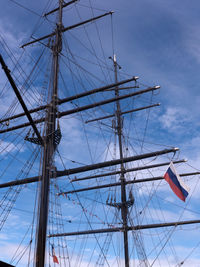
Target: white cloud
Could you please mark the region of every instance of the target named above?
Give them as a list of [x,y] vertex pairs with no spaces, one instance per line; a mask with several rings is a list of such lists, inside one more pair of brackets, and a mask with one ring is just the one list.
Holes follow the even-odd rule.
[[169,131],[175,131],[184,129],[185,127],[184,123],[190,122],[191,120],[191,118],[187,111],[184,108],[180,107],[168,107],[165,113],[159,119],[163,126],[163,127]]
[[15,31],[11,32],[7,30],[5,30],[5,24],[3,27],[3,22],[0,21],[0,28],[1,36],[3,36],[3,38],[6,42],[6,43],[9,47],[9,48],[13,50],[11,51],[16,53],[19,49],[17,48],[19,48],[19,44],[22,40],[22,36],[18,38],[15,36],[14,32]]
[[[6,261],[4,262],[9,262],[11,259],[13,255],[17,250],[19,246],[19,244],[17,244],[9,242],[1,242],[0,247],[0,254],[1,260]],[[21,261],[22,266],[26,266],[24,265],[27,261],[27,256],[26,259],[22,259],[22,263]],[[21,246],[20,249],[20,251],[23,251],[25,248],[25,246]]]
[[3,156],[8,153],[16,151],[18,149],[17,146],[16,147],[13,143],[4,141],[0,141],[0,152],[1,156]]

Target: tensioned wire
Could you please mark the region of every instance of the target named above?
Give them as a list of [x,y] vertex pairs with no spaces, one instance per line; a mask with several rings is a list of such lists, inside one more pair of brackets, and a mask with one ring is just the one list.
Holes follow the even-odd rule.
[[[75,193],[77,199],[79,203],[83,213],[84,213],[85,217],[87,220],[88,224],[90,228],[90,229],[94,229],[93,228],[91,224],[87,214],[84,210],[84,207],[77,193]],[[95,234],[94,236],[99,248],[104,256],[106,261],[108,265],[109,266],[110,266],[108,262],[107,261],[106,257],[103,252],[102,249],[102,248]],[[62,160],[60,153],[59,153],[57,149],[57,152],[62,162],[64,168],[66,168],[66,167],[63,161]],[[73,183],[72,182],[72,186],[75,190]]]
[[[88,80],[86,81],[92,85],[90,86],[95,86],[95,85],[91,80],[86,77],[88,76],[85,76],[85,73],[88,73],[90,76],[103,83],[103,79],[102,81],[100,78],[93,74],[89,71],[87,70],[79,64],[77,62],[73,55],[73,53],[71,52],[69,47],[67,43],[67,46],[66,51],[68,51],[73,59],[73,60],[68,57],[70,56],[63,56],[66,57],[68,60],[68,62],[72,63],[76,66],[78,70],[80,70],[84,71],[84,73],[80,73]],[[75,73],[72,73],[72,74],[79,82],[83,87],[84,88],[85,86],[82,81],[80,74],[78,73],[78,75]],[[71,68],[69,63],[68,63],[69,65],[65,64],[67,63],[63,61],[63,65],[64,63],[66,67],[71,71],[72,71],[72,68]],[[64,40],[64,46],[65,44],[65,40],[67,39],[63,38]],[[76,77],[78,76],[79,74],[79,78]]]
[[[97,60],[98,64],[98,65],[102,71],[102,73],[104,73],[102,69],[101,63],[100,65],[99,62],[100,64],[100,60],[102,64],[102,61],[98,56],[97,58],[97,55],[90,39],[86,29],[86,26],[83,26],[88,40],[92,49],[92,52],[89,53],[92,53],[94,55]],[[101,46],[102,53],[104,57],[104,61],[103,64],[107,65],[106,66],[107,71],[109,69],[106,62],[105,55],[104,51],[103,50],[102,43],[99,31],[97,24],[97,22],[93,22],[95,23],[95,26],[98,36]],[[93,9],[94,9],[91,4],[90,2],[90,4],[92,12],[93,16],[94,14]],[[80,18],[80,14],[77,7],[76,8],[77,13]],[[79,39],[78,41],[87,49],[88,49]],[[69,34],[70,34],[76,38],[70,31]]]
[[[66,40],[64,36],[64,43],[66,43],[66,52],[67,50],[70,54],[73,60],[69,59],[69,55],[68,57],[68,61],[69,60],[76,65],[85,72],[89,74],[97,80],[101,81],[99,82],[105,83],[105,80],[101,80],[101,79],[90,72],[80,65],[76,60],[71,50],[67,41],[67,38]],[[92,54],[96,56],[95,57],[98,63],[99,60],[95,52],[95,50],[92,44],[92,42],[90,39],[90,44],[92,48],[91,47],[92,51]],[[87,47],[83,46],[83,43],[78,39],[81,45],[85,48]],[[87,80],[90,83],[93,81]],[[95,86],[95,84],[92,84],[92,86]],[[83,88],[85,87],[82,83]],[[89,51],[90,51],[88,47],[87,49]],[[68,33],[72,35],[72,33]],[[99,66],[99,62],[97,65]],[[89,36],[86,37],[89,38]],[[83,73],[82,73],[82,74],[86,75]]]
[[[92,60],[79,55],[73,52],[73,57],[76,58],[77,58],[83,61],[95,66],[99,66],[99,64],[93,61]],[[112,68],[108,66],[107,67],[107,63],[105,66],[105,63],[101,62],[102,68],[103,68],[112,72],[113,72],[113,68]],[[84,49],[85,47],[88,51],[89,50],[88,48],[84,46]],[[100,60],[98,57],[99,61],[100,61]],[[91,51],[90,52],[92,55]]]
[[[77,37],[70,31],[67,33],[75,40],[80,44],[81,44],[81,46],[85,48],[85,49],[91,56],[95,56],[96,59],[98,59],[98,63],[96,63],[92,61],[91,60],[91,59],[84,58],[81,56],[73,53],[75,57],[82,59],[87,62],[94,65],[99,66],[99,65],[99,62],[101,64],[101,68],[107,69],[109,71],[113,71],[113,68],[109,67],[106,62],[105,62],[92,51],[94,50],[92,50],[85,45],[82,40],[81,40]],[[129,77],[131,77],[134,75],[129,75]]]
[[[26,186],[26,185],[23,186],[17,187],[17,189],[13,189],[11,188],[6,192],[10,191],[10,192],[5,199],[9,197],[8,201],[9,205],[7,205],[7,212],[4,217],[3,221],[4,223],[7,218],[12,209],[12,208],[16,201],[19,194]],[[27,176],[31,169],[34,163],[37,158],[38,154],[39,153],[37,149],[35,149],[35,153],[33,153],[29,159],[27,161],[25,165],[21,171],[21,176],[23,173],[23,176]],[[20,252],[19,254],[19,258],[18,263],[28,248],[29,244],[25,250]],[[20,244],[17,250],[14,255],[17,257],[16,253],[17,253],[18,249],[19,251]],[[25,238],[26,234],[25,235],[21,242],[22,244],[23,240]],[[12,189],[11,191],[9,190]],[[13,190],[13,194],[12,192]],[[2,213],[1,214],[2,216]],[[14,261],[14,258],[13,259]]]
[[[49,221],[49,233],[52,232],[52,234],[55,230],[55,227],[57,232],[64,232],[64,220],[62,216],[62,213],[59,199],[57,195],[56,196],[57,188],[57,181],[58,180],[55,179],[51,180],[50,191],[50,205],[49,210],[50,208]],[[70,261],[67,243],[65,237],[57,237],[55,242],[55,238],[53,238],[49,239],[49,253],[51,256],[52,245],[58,252],[59,253],[55,255],[59,258],[59,264],[64,264],[65,267],[66,265],[66,259],[70,267]]]
[[[90,45],[92,50],[94,54],[102,74],[104,77],[105,82],[107,79],[107,78],[103,70],[96,54],[96,52],[93,46],[90,37],[89,39],[89,35],[85,25],[83,25],[84,30]],[[104,59],[105,62],[105,54],[103,50],[102,43],[99,32],[98,28],[96,24],[96,21],[94,21],[94,23],[96,27],[95,27],[97,32],[99,41],[100,41],[101,49],[103,53],[102,52]],[[82,19],[77,7],[75,6],[76,11],[80,19]],[[92,9],[92,5],[91,8],[91,9],[93,16],[94,14],[94,13]]]
[[[113,76],[112,78],[109,70],[109,66],[108,66],[105,54],[103,47],[102,41],[101,38],[99,29],[97,23],[97,21],[94,21],[96,32],[97,30],[98,37],[100,44],[103,57],[106,64],[107,69],[109,78],[111,82],[113,80]],[[112,43],[112,47],[113,55],[111,56],[114,56],[114,43],[113,28],[112,18],[112,14],[110,15],[111,17],[111,29]],[[90,7],[92,12],[93,18],[94,16],[94,9],[92,5],[91,0],[89,0]]]
[[[94,113],[94,110],[93,113],[90,111],[85,111],[85,115],[86,114],[90,115]],[[69,68],[69,69],[72,74],[72,76],[76,76],[74,72],[73,73],[71,68]],[[71,102],[71,105],[72,103],[75,107],[79,106],[73,102],[75,101]],[[65,85],[65,88],[68,88],[66,86],[66,82],[65,84],[63,77],[62,80],[62,81]],[[99,107],[101,108],[97,108],[100,109],[102,112],[103,110],[103,108]],[[108,113],[104,111],[103,113],[107,115]],[[74,80],[73,78],[73,85],[75,81]],[[71,117],[75,116],[76,115],[72,115]],[[94,98],[90,96],[90,98],[93,98],[94,100]]]
[[[72,53],[71,52],[71,54],[72,54]],[[74,73],[73,74],[74,76]],[[82,84],[82,86],[83,86],[83,85]]]
[[74,73],[73,74],[74,76]]
[[[33,213],[32,221],[29,227],[27,232],[24,234],[27,235],[29,230],[31,229],[30,240],[28,243],[27,247],[24,250],[22,254],[22,252],[18,255],[19,259],[18,260],[15,264],[17,267],[17,265],[23,257],[26,252],[28,249],[29,247],[28,256],[28,266],[30,265],[31,259],[30,260],[31,254],[31,250],[34,238],[33,237],[34,227],[36,215],[36,206],[38,190],[36,190],[34,206]],[[35,158],[36,160],[39,154],[39,151],[36,146],[35,151],[36,153]],[[21,245],[23,240],[21,242],[15,253],[16,254],[20,247],[20,245]],[[14,259],[14,257],[12,260],[13,263]],[[25,185],[24,187],[26,187]],[[38,189],[38,186],[37,187]]]
[[[22,84],[21,91],[23,97],[25,93],[29,88],[32,83],[32,81],[30,79],[32,74],[34,73],[36,65],[37,65],[41,58],[44,53],[45,49],[44,49],[38,58],[34,65],[32,70],[28,76],[27,77],[25,73],[26,79],[23,86]],[[5,116],[3,117],[9,117],[10,114],[11,116],[16,109],[19,104],[17,99],[15,99],[8,110]],[[15,66],[20,66],[19,63],[19,61],[18,60]],[[20,70],[20,74],[21,76],[24,72]],[[31,103],[29,99],[28,101],[31,106],[34,104]],[[33,99],[34,96],[33,93],[31,98]],[[18,80],[18,84],[19,83],[21,82],[17,79],[14,80]],[[28,85],[27,81],[28,82],[29,80],[30,84]],[[33,103],[37,102],[37,98],[34,102]],[[36,76],[36,74],[34,78],[35,80]],[[25,99],[27,100],[26,96]],[[14,76],[13,76],[14,78],[16,77]],[[38,93],[35,94],[38,95]],[[13,56],[14,58],[14,55]]]
[[25,10],[30,12],[35,15],[41,18],[42,16],[36,12],[23,5],[19,3],[14,0],[9,0],[9,1],[14,3]]
[[[75,82],[73,78],[74,74],[74,73],[71,68],[70,66],[70,73],[71,71],[73,81],[74,89],[76,89]],[[82,87],[84,88],[84,83],[82,81],[80,74],[79,75],[79,80]],[[90,81],[88,80],[87,80],[88,82]],[[69,51],[70,51],[70,50],[69,49]],[[72,54],[71,53],[71,55],[72,55]],[[78,72],[79,74],[79,71]]]
[[[21,56],[20,54],[19,59],[16,59],[16,58],[15,54],[14,54],[6,43],[3,37],[1,35],[2,44],[4,51],[5,51],[12,62],[13,63],[15,72],[18,72],[18,76],[13,77],[18,81],[19,85],[21,82],[19,79],[19,77],[22,77],[24,80],[24,85],[23,83],[22,88],[26,86],[26,87],[30,87],[32,84],[31,80],[30,79],[30,75],[32,75],[32,71],[31,71],[29,76],[27,76],[27,75],[23,69],[20,64],[20,61],[24,55],[24,51],[22,51]],[[39,61],[41,57],[44,53],[44,49],[39,56],[38,59]],[[35,63],[33,69],[34,70],[36,66],[39,63]],[[29,84],[28,85],[28,80],[31,83]],[[23,90],[25,90],[24,88]]]
[[[68,43],[66,43],[67,41],[66,42],[64,37],[64,45],[65,43],[67,47],[66,50],[69,51],[70,54],[73,59],[72,61],[69,57],[70,56],[67,56],[68,60],[73,63],[78,67],[84,71],[85,73],[85,71],[87,72],[89,73],[88,74],[92,75],[95,79],[97,79],[102,82],[104,82],[98,78],[99,77],[93,75],[92,73],[85,69],[77,63],[76,59],[74,57],[73,53],[72,53],[70,48],[69,47]],[[70,68],[71,72],[74,77],[77,77],[75,76],[78,75],[73,72],[72,71],[71,66]],[[85,86],[83,82],[80,83],[82,84],[80,85],[84,88]],[[91,83],[91,79],[87,79],[87,82],[90,83]],[[81,81],[81,76],[79,74],[79,80]],[[90,84],[93,86],[94,88],[94,84]],[[84,73],[85,79],[86,77]],[[83,72],[82,73],[83,75]]]
[[[50,1],[47,3],[46,8],[48,8],[48,4],[50,3]],[[38,28],[38,23],[36,28]],[[13,1],[14,3],[15,1]],[[25,8],[24,6],[23,7]],[[46,10],[44,9],[44,10]],[[51,1],[52,2],[52,1]],[[17,3],[16,3],[17,4]],[[30,11],[30,10],[29,10]]]
[[[8,145],[3,149],[0,152],[1,153],[3,152],[2,156],[4,153],[8,158],[8,156],[12,158],[9,160],[4,168],[2,168],[2,173],[1,171],[0,177],[4,177],[2,176],[8,171],[12,164],[16,163],[14,162],[16,161],[21,162],[18,159],[19,153],[23,151],[25,143],[25,141],[24,140],[22,144],[21,142],[21,138],[20,140],[19,137],[16,143],[16,139],[9,141]],[[4,160],[5,162],[6,158],[7,157],[3,156],[1,161]],[[15,152],[13,156],[13,153],[16,148],[16,154]],[[8,150],[7,150],[8,148],[10,149]],[[10,146],[10,148],[8,147]]]

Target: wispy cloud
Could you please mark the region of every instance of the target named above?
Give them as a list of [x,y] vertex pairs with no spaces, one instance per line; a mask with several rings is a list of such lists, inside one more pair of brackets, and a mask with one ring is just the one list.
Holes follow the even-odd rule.
[[0,141],[0,152],[1,156],[5,156],[7,153],[14,152],[18,149],[17,146],[15,146],[12,142]]
[[163,115],[160,116],[160,119],[159,119],[164,128],[168,130],[170,132],[178,131],[182,131],[185,130],[185,124],[191,122],[191,118],[190,114],[188,114],[187,110],[182,107],[168,107],[166,111]]

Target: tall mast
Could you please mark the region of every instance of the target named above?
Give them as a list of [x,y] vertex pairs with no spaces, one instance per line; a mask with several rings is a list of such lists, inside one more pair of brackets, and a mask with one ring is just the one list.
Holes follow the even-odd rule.
[[55,42],[52,47],[53,59],[53,87],[50,104],[47,113],[46,122],[45,127],[46,127],[45,131],[44,142],[43,161],[42,170],[41,187],[39,205],[39,217],[37,233],[36,263],[36,267],[43,267],[45,264],[45,255],[46,241],[48,218],[48,212],[49,192],[50,178],[54,175],[55,169],[53,163],[54,154],[56,146],[54,140],[54,133],[56,129],[56,118],[57,108],[58,82],[59,60],[59,55],[62,49],[62,4],[63,0],[59,0],[59,17],[56,32]]
[[[129,267],[129,257],[128,236],[128,228],[127,219],[128,209],[126,201],[126,186],[125,173],[125,169],[123,161],[124,155],[123,155],[122,134],[122,126],[121,109],[119,100],[117,100],[116,103],[116,117],[117,123],[116,127],[118,138],[119,151],[121,163],[120,166],[121,176],[120,174],[121,188],[121,213],[123,224],[123,228],[124,246],[125,266],[125,267]],[[115,82],[116,84],[118,80],[117,71],[118,65],[116,59],[116,55],[115,54],[113,58],[114,68],[115,78]],[[119,89],[117,85],[115,88],[115,95],[117,99],[119,96]]]

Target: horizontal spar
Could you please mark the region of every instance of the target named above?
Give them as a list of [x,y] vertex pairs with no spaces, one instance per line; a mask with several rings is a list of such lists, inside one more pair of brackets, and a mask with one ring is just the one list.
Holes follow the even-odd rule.
[[[171,149],[167,149],[159,151],[143,154],[125,158],[122,160],[120,159],[103,162],[84,166],[71,169],[68,169],[60,171],[56,171],[56,177],[51,177],[51,179],[68,175],[70,175],[78,173],[85,172],[93,170],[116,165],[123,163],[134,161],[147,158],[161,155],[169,153],[174,153],[180,149],[176,148],[173,148]],[[26,184],[34,182],[36,182],[39,180],[39,176],[35,176],[37,177],[33,177],[15,181],[8,182],[3,184],[0,184],[0,188],[4,188],[6,187],[19,185]]]
[[[110,88],[122,85],[123,84],[128,83],[132,81],[134,81],[139,78],[135,76],[129,79],[123,80],[117,83],[113,83],[102,87],[93,89],[82,93],[80,93],[76,95],[61,99],[58,100],[58,105],[72,101],[83,97],[88,96],[92,94],[101,92],[105,91]],[[26,115],[25,114],[24,112],[0,120],[0,123],[6,122]],[[29,113],[32,113],[40,111],[45,109],[49,106],[48,105],[45,105],[32,109],[29,110]]]
[[[115,182],[117,183],[104,184],[104,185],[89,187],[75,190],[64,192],[59,193],[58,195],[67,194],[79,193],[80,192],[89,191],[93,190],[106,188],[110,187],[121,186],[121,182]],[[126,185],[131,184],[146,182],[155,181],[164,179],[164,177],[163,176],[160,176],[156,177],[148,178],[138,179],[126,181],[125,182]],[[200,172],[194,172],[192,173],[188,173],[180,174],[181,177],[197,175],[200,175]]]
[[63,174],[59,176],[61,176],[84,172],[106,167],[117,165],[123,163],[121,162],[125,163],[134,161],[157,156],[169,153],[174,153],[180,149],[177,148],[170,148],[172,149],[167,149],[159,151],[143,154],[125,158],[121,159],[119,159],[103,162],[90,165],[88,165],[72,169],[61,171],[57,172],[60,174]]
[[[70,181],[72,182],[81,181],[89,179],[101,178],[102,177],[114,175],[123,173],[122,172],[122,171],[113,171],[115,172],[110,172],[104,173],[97,175],[90,176],[79,178],[75,178]],[[126,169],[123,172],[124,173],[137,171],[139,170],[143,170],[147,169],[160,167],[165,166],[170,164],[170,162],[165,162],[167,163],[163,163],[150,165],[138,167]],[[188,160],[182,159],[184,160],[174,161],[173,160],[173,164],[183,163],[187,161]]]
[[61,104],[75,100],[83,97],[88,96],[92,94],[101,92],[106,91],[107,91],[107,89],[122,85],[123,84],[128,83],[132,81],[136,81],[138,78],[137,76],[133,76],[132,78],[120,81],[120,82],[109,84],[111,85],[108,85],[98,88],[83,92],[76,95],[65,98],[58,101],[59,104]]
[[[95,17],[92,18],[81,22],[68,27],[62,28],[61,32],[65,32],[67,31],[83,25],[90,22],[94,21],[108,15],[110,15],[114,12],[111,11],[109,12],[108,12],[99,16]],[[49,34],[34,40],[24,44],[20,47],[23,48],[31,44],[34,44],[35,43],[51,37],[56,35],[56,32],[53,32]]]
[[[154,86],[156,87],[149,88],[135,92],[130,94],[117,97],[98,102],[80,107],[66,111],[58,113],[57,116],[58,118],[83,111],[100,106],[120,100],[130,97],[138,95],[152,91],[157,90],[161,87],[158,86]],[[0,134],[3,133],[12,131],[18,129],[26,127],[32,125],[29,123],[25,123],[13,127],[1,130],[0,129]],[[40,123],[45,121],[45,118],[40,118],[42,119],[35,120],[33,121],[35,124]]]
[[[184,221],[174,222],[164,223],[154,224],[144,225],[128,226],[126,230],[129,231],[139,230],[148,229],[158,228],[165,227],[169,227],[183,225],[195,224],[200,223],[200,220],[193,220],[189,221]],[[108,228],[92,230],[83,231],[67,233],[53,234],[48,236],[49,238],[54,237],[66,236],[70,236],[85,235],[102,233],[115,232],[124,232],[125,229],[122,227],[111,227],[113,228]]]
[[[0,134],[13,131],[19,129],[24,128],[31,125],[30,122],[26,122],[28,123],[24,123],[16,126],[11,127],[6,129],[0,130]],[[40,119],[32,121],[35,123],[33,124],[41,123],[45,121],[45,118],[42,118]]]
[[41,176],[36,176],[32,177],[19,180],[17,180],[1,184],[0,183],[0,188],[5,188],[13,186],[24,185],[22,184],[27,184],[35,182],[38,182],[41,178]]
[[121,95],[123,96],[116,97],[99,102],[98,102],[91,104],[80,107],[70,110],[62,112],[61,111],[58,115],[58,118],[68,115],[69,115],[86,110],[100,106],[108,104],[116,101],[125,99],[131,97],[146,93],[157,90],[161,87],[159,86],[154,86],[156,87],[151,87],[146,89],[131,93],[126,95]]
[[[124,115],[126,114],[135,112],[150,108],[158,106],[160,106],[160,103],[156,103],[158,104],[154,104],[147,106],[146,106],[139,108],[134,109],[123,112],[120,112],[120,115]],[[93,122],[95,121],[102,120],[114,117],[116,116],[116,114],[112,114],[107,116],[97,118],[95,119],[85,121],[85,123]]]

